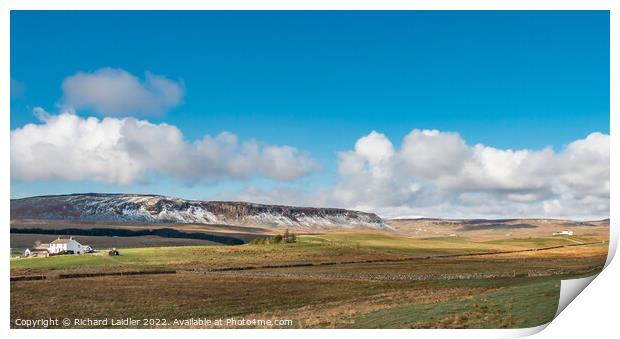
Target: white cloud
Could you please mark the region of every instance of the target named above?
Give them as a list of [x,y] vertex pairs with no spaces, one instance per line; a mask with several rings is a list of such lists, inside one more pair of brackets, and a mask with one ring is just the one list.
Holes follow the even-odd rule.
[[401,165],[405,175],[411,173],[425,178],[434,179],[457,171],[471,154],[471,152],[465,143],[457,133],[442,133],[436,130],[419,130],[415,129],[406,136],[399,152],[397,161]]
[[[572,142],[559,152],[547,148],[540,150],[505,150],[483,145],[468,146],[457,133],[414,130],[404,138],[401,148],[391,157],[393,161],[381,165],[381,172],[388,172],[388,180],[371,175],[377,165],[367,161],[368,170],[352,175],[343,176],[337,188],[356,198],[348,202],[355,206],[386,206],[386,211],[396,213],[400,210],[410,214],[445,216],[499,216],[606,217],[609,213],[609,136],[594,132],[584,139]],[[385,205],[384,200],[356,187],[364,182],[369,186],[379,186],[374,190],[388,196],[390,192],[394,192]],[[352,158],[364,158],[365,154],[356,148],[354,152],[342,158],[341,162],[356,162]]]
[[181,103],[184,96],[184,88],[182,83],[170,80],[162,76],[146,72],[144,81],[122,69],[103,68],[91,73],[79,72],[64,79],[62,84],[63,96],[63,104],[68,108],[79,110],[91,110],[101,115],[119,116],[138,115],[155,115],[160,114]]
[[355,152],[364,158],[370,163],[377,166],[390,160],[394,154],[394,149],[392,143],[382,134],[373,131],[368,135],[359,139],[358,140],[355,145]]
[[13,179],[25,181],[42,180],[65,180],[70,181],[91,180],[109,183],[128,184],[144,180],[148,172],[174,176],[186,182],[215,181],[224,178],[246,178],[258,176],[287,181],[307,175],[317,167],[316,163],[306,155],[289,146],[264,145],[254,140],[250,140],[240,143],[235,135],[225,132],[213,137],[206,134],[202,139],[191,142],[184,140],[182,133],[177,127],[163,123],[157,124],[133,118],[84,118],[68,113],[51,115],[39,108],[35,112],[43,122],[39,124],[28,124],[11,132],[11,171]]
[[[339,179],[336,185],[308,193],[296,192],[306,200],[299,202],[306,205],[345,207],[375,212],[388,217],[413,215],[417,216],[477,218],[520,217],[549,217],[583,219],[605,218],[609,216],[609,136],[595,132],[582,139],[574,141],[558,152],[550,148],[539,150],[510,150],[481,145],[470,146],[456,133],[449,133],[432,130],[414,130],[404,138],[400,149],[394,149],[392,142],[384,135],[374,131],[358,140],[353,150],[339,153]],[[279,198],[292,196],[279,191],[267,192],[254,189],[241,192],[245,199],[277,203],[287,203]]]

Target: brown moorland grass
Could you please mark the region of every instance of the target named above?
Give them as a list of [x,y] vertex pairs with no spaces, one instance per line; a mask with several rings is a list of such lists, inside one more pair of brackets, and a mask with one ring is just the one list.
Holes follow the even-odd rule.
[[[473,240],[480,241],[507,238],[506,234],[510,234],[510,237],[550,237],[552,233],[568,229],[573,231],[575,235],[591,234],[605,237],[609,232],[609,220],[603,221],[591,221],[580,223],[569,220],[537,219],[479,220],[420,219],[392,219],[386,221],[399,233],[419,238],[448,236],[452,234],[468,237]],[[484,227],[484,223],[492,226]]]
[[[435,281],[351,281],[316,279],[305,277],[285,278],[279,277],[247,276],[243,279],[222,273],[182,273],[174,275],[83,278],[69,281],[56,280],[11,282],[11,326],[15,328],[14,319],[32,319],[54,317],[82,318],[87,314],[90,319],[121,318],[143,318],[166,319],[166,327],[180,327],[173,324],[174,319],[204,318],[209,319],[227,318],[248,319],[292,319],[294,328],[345,328],[358,327],[369,328],[434,327],[456,328],[463,327],[518,327],[552,318],[559,295],[559,281],[560,277]],[[464,314],[469,318],[453,318]]]
[[12,318],[31,318],[52,316],[57,317],[82,317],[86,308],[91,318],[111,317],[162,318],[205,317],[209,318],[230,317],[295,308],[362,297],[401,289],[403,285],[380,282],[360,282],[352,284],[335,281],[313,280],[296,280],[273,278],[257,278],[240,280],[230,276],[214,274],[181,273],[173,276],[109,277],[74,279],[70,281],[56,280],[41,281],[41,285],[27,282],[12,282],[11,305]]
[[[434,304],[470,298],[482,293],[511,288],[506,281],[477,283],[470,281],[466,283],[453,282],[440,284],[435,282],[412,282],[350,281],[256,277],[243,279],[215,273],[202,274],[185,273],[169,276],[145,276],[84,278],[71,281],[53,280],[34,282],[11,282],[11,319],[30,319],[54,317],[82,318],[86,313],[90,319],[116,318],[165,318],[169,324],[175,319],[200,318],[227,318],[290,319],[295,320],[294,327],[353,327],[352,319],[367,313],[413,305]],[[518,285],[538,281],[531,279],[514,283]]]

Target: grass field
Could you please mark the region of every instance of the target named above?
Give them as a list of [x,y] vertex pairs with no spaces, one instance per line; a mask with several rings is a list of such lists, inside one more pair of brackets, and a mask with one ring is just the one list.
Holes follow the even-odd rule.
[[[300,236],[298,243],[260,245],[121,248],[122,256],[90,255],[11,259],[11,275],[46,274],[48,281],[11,281],[11,327],[15,319],[58,317],[80,318],[86,314],[93,319],[133,317],[166,319],[165,327],[188,327],[174,324],[174,319],[204,318],[291,319],[293,328],[461,328],[524,327],[535,326],[551,320],[557,307],[560,280],[595,273],[605,261],[608,243],[605,238],[593,235],[472,241],[464,237],[444,237],[425,239],[371,232],[337,232],[324,234]],[[177,270],[176,274],[95,277],[68,279],[54,279],[60,273],[136,271],[162,268]]]
[[136,269],[150,268],[200,269],[272,265],[277,264],[283,265],[305,263],[344,262],[374,260],[396,260],[408,258],[423,258],[432,256],[510,251],[565,245],[573,245],[577,241],[586,243],[597,241],[591,237],[583,236],[570,239],[559,237],[478,242],[467,241],[461,238],[417,239],[373,233],[340,232],[321,235],[300,236],[298,243],[271,245],[215,246],[158,247],[121,249],[122,256],[115,257],[87,255],[77,256],[60,256],[41,258],[11,259],[11,268],[14,273],[39,273],[49,271],[72,271],[117,269],[121,268]]
[[[170,322],[174,319],[197,318],[223,318],[234,317],[268,319],[290,319],[294,321],[293,327],[353,327],[376,328],[431,327],[523,327],[539,325],[552,319],[557,304],[559,292],[559,278],[520,279],[516,281],[488,280],[411,282],[399,281],[348,281],[333,279],[254,277],[250,279],[239,279],[235,276],[215,273],[201,274],[184,273],[171,276],[123,277],[106,277],[77,279],[70,282],[58,280],[14,283],[13,300],[22,300],[11,305],[12,318],[37,318],[51,316],[83,318],[85,309],[90,318],[100,319],[108,317],[163,318]],[[492,321],[484,321],[485,316],[492,317]],[[503,313],[502,309],[508,309],[511,313]],[[43,303],[39,300],[51,300]],[[34,293],[38,298],[31,298]]]
[[510,287],[500,287],[483,289],[484,292],[472,296],[431,304],[420,303],[411,305],[376,311],[356,317],[354,323],[357,328],[409,327],[416,328],[498,328],[533,327],[551,321],[556,310],[559,296],[559,281],[555,279],[540,279],[529,282],[513,282]]

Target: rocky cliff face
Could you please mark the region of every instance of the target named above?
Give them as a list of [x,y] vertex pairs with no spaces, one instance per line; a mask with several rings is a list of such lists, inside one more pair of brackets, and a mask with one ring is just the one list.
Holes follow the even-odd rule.
[[262,226],[316,228],[389,228],[380,217],[374,214],[335,208],[316,208],[258,204],[243,202],[205,201],[187,200],[176,198],[153,195],[105,194],[72,194],[74,195],[43,196],[11,200],[11,219],[41,219],[64,220],[136,222],[153,223],[188,223],[225,224],[243,226]]

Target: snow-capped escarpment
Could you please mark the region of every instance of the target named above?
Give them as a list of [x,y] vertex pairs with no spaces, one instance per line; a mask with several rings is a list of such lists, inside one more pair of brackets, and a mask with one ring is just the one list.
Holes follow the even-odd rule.
[[46,219],[57,220],[102,221],[157,223],[185,223],[224,224],[240,226],[258,226],[316,228],[363,228],[390,229],[379,216],[371,213],[332,208],[318,208],[269,205],[241,202],[209,201],[186,200],[177,198],[152,195],[111,194],[74,194],[70,195],[42,196],[11,200],[11,219]]

